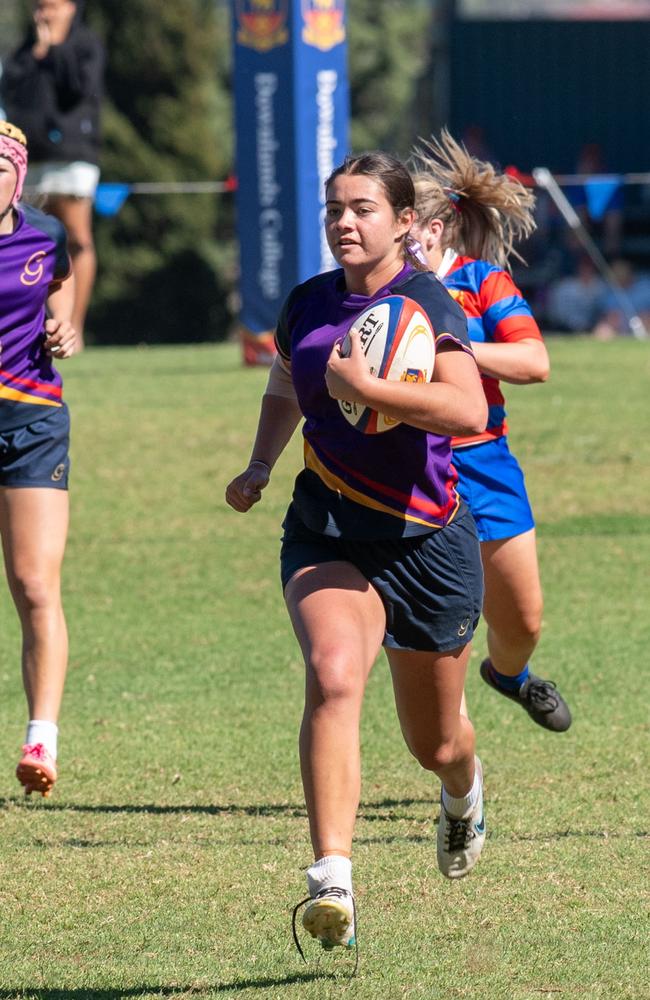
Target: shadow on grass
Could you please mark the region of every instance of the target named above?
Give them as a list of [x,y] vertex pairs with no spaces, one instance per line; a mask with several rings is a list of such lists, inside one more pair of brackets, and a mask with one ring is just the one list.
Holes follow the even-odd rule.
[[213,995],[217,993],[236,993],[245,989],[266,989],[279,986],[303,984],[319,980],[328,980],[335,981],[341,978],[332,973],[310,973],[306,972],[275,978],[244,979],[229,983],[218,983],[199,987],[195,986],[157,986],[143,985],[131,988],[101,989],[82,988],[78,989],[56,989],[23,987],[16,989],[0,989],[0,1000],[20,1000],[25,997],[31,1000],[118,1000],[135,997],[199,997]]
[[[96,814],[153,815],[235,815],[262,817],[282,815],[299,818],[306,818],[305,807],[294,804],[158,805],[152,803],[142,804],[116,804],[94,805],[82,803],[60,803],[16,797],[0,798],[0,810],[10,807],[29,809],[41,808],[47,811]],[[561,830],[520,834],[499,832],[496,837],[499,841],[530,842],[546,842],[567,839],[615,839],[628,836],[647,838],[650,832],[644,829],[632,831],[614,832],[596,829],[565,829]],[[428,799],[411,798],[407,799],[383,799],[377,802],[361,803],[357,819],[369,822],[389,822],[420,821],[423,817],[405,814],[393,815],[391,811],[412,806],[425,806],[434,808],[438,803]],[[355,843],[369,845],[374,843],[429,842],[430,836],[411,833],[380,837],[355,837]],[[68,845],[74,847],[99,846],[95,841],[74,840]],[[438,822],[438,816],[432,812],[431,818],[435,826]],[[0,989],[0,1000],[4,1000],[5,995]],[[492,839],[493,833],[488,831],[488,837]]]
[[[61,803],[36,799],[27,799],[17,796],[8,798],[0,798],[0,809],[15,806],[29,808],[40,806],[48,810],[55,811],[87,813],[169,815],[183,814],[210,815],[276,816],[285,815],[300,818],[306,817],[305,805],[268,803],[264,804],[160,805],[152,803],[134,804],[109,804]],[[392,816],[378,816],[373,813],[377,810],[395,810],[417,805],[433,806],[433,799],[384,799],[377,802],[360,803],[358,817],[365,820],[392,819]],[[400,816],[399,819],[408,819],[417,817]]]

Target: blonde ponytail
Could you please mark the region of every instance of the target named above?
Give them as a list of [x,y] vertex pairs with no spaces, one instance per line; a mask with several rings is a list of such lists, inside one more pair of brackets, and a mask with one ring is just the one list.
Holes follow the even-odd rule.
[[416,207],[419,225],[424,226],[433,219],[442,220],[444,227],[442,241],[443,249],[451,247],[464,255],[492,262],[507,269],[511,257],[523,260],[514,248],[514,243],[529,236],[536,227],[533,215],[536,196],[516,179],[497,171],[493,165],[470,155],[464,146],[455,141],[447,130],[443,128],[440,139],[423,140],[413,152],[410,163],[416,194]]

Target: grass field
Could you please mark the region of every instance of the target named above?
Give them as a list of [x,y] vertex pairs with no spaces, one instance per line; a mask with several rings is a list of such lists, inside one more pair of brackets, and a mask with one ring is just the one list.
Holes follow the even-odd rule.
[[224,507],[224,485],[246,462],[266,372],[242,368],[236,346],[88,351],[65,367],[67,395],[73,415],[72,527],[66,563],[65,596],[71,636],[71,663],[61,723],[59,782],[51,800],[24,801],[13,773],[24,729],[17,622],[6,592],[0,598],[2,701],[0,711],[0,1000],[107,1000],[144,997],[312,998],[526,1000],[551,995],[590,1000],[650,997],[648,937],[648,650],[650,646],[650,348],[649,344],[550,338],[553,375],[548,385],[510,390],[511,441],[525,468],[539,523],[540,556],[546,599],[544,634],[534,662],[539,673],[558,681],[574,712],[574,725],[566,735],[548,734],[483,685],[476,672],[485,644],[482,630],[474,647],[468,694],[485,770],[489,837],[480,863],[470,878],[451,884],[438,875],[434,856],[438,784],[411,760],[400,738],[384,656],[371,676],[363,721],[363,792],[354,854],[362,961],[357,979],[347,979],[348,955],[323,956],[307,941],[308,965],[301,964],[290,936],[290,909],[304,894],[304,870],[310,859],[295,744],[302,705],[302,667],[281,599],[277,570],[279,527],[301,451],[298,438],[288,448],[261,505],[244,518]]

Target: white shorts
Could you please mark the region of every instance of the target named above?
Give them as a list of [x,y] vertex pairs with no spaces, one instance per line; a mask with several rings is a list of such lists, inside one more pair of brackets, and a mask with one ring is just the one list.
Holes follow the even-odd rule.
[[35,193],[49,195],[65,195],[81,198],[94,198],[100,174],[99,166],[87,162],[77,161],[68,163],[53,161],[46,162],[30,165],[27,172],[26,187],[32,188]]

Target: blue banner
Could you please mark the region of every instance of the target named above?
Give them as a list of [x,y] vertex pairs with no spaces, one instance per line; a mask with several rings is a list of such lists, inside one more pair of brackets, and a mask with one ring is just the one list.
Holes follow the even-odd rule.
[[112,216],[117,214],[120,210],[128,197],[132,187],[128,183],[102,182],[98,184],[96,191],[94,206],[97,213],[103,216]]
[[599,175],[587,180],[584,186],[589,214],[593,221],[601,221],[621,187],[621,178],[616,176]]
[[235,127],[236,131],[237,221],[240,250],[241,323],[255,335],[274,329],[282,303],[293,285],[335,265],[323,236],[324,181],[348,151],[349,98],[348,93],[345,0],[233,0]]

